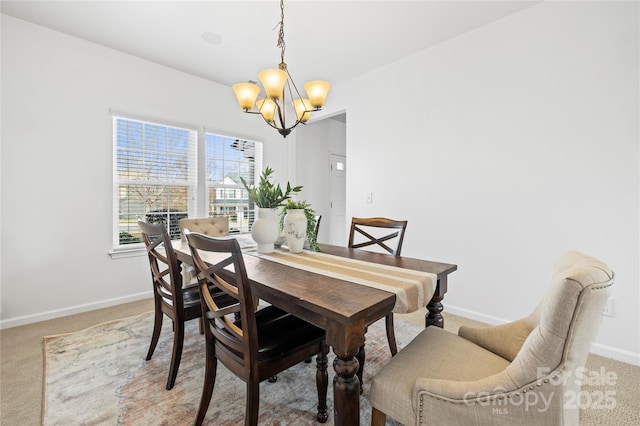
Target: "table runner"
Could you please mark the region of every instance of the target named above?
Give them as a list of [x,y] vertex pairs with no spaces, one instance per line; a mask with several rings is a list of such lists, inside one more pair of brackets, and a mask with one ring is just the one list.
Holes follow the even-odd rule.
[[396,301],[393,311],[395,313],[410,313],[426,306],[433,296],[437,283],[437,278],[436,274],[368,262],[331,255],[320,252],[304,251],[300,253],[292,253],[285,249],[277,249],[271,254],[259,254],[253,251],[248,251],[244,253],[289,266],[315,273],[360,284],[390,292],[396,294]]

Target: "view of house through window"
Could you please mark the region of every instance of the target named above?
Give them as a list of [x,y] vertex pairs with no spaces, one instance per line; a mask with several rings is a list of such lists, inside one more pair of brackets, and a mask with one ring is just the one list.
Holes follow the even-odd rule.
[[[247,191],[243,187],[240,175],[249,183],[254,182],[256,172],[261,171],[262,143],[208,133],[205,134],[204,148],[204,170],[197,170],[198,134],[196,130],[114,116],[114,202],[117,209],[114,220],[114,247],[142,242],[137,222],[139,218],[152,223],[165,223],[172,238],[180,238],[178,219],[197,216],[199,206],[207,204],[207,216],[229,216],[230,233],[248,232],[253,221],[253,205],[249,203]],[[198,200],[198,184],[206,186],[206,200]]]
[[240,177],[244,178],[246,182],[253,183],[256,172],[261,170],[262,147],[260,143],[233,138],[207,133],[205,137],[205,160],[208,212],[210,216],[229,216],[230,233],[244,233],[249,232],[250,226],[254,219],[254,209],[253,204],[249,202],[248,193],[242,184]]

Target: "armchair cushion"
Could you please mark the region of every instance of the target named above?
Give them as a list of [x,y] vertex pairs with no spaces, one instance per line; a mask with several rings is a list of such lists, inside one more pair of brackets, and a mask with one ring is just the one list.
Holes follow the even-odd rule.
[[[371,389],[371,404],[405,425],[415,424],[415,413],[419,410],[413,397],[416,378],[427,377],[433,380],[462,381],[472,381],[493,375],[508,367],[509,361],[463,338],[437,327],[428,327],[396,355],[391,362],[373,378]],[[384,395],[394,395],[393,399],[385,399]]]

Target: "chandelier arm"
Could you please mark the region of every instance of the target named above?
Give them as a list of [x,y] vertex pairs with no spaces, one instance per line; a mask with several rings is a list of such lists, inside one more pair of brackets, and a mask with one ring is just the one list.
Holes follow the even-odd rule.
[[302,121],[298,120],[296,122],[293,126],[289,127],[285,127],[281,118],[280,111],[280,106],[276,101],[276,109],[278,113],[278,120],[280,121],[281,127],[278,127],[273,121],[269,121],[262,115],[260,111],[255,111],[243,110],[243,112],[250,114],[259,114],[263,118],[264,122],[268,124],[271,127],[277,130],[286,130],[290,131],[291,130],[298,125]]
[[296,126],[300,124],[300,123],[305,124],[305,123],[300,120],[296,121],[293,126],[286,128],[288,127],[279,127],[272,122],[268,121],[262,117],[266,124],[275,129],[284,137],[286,138],[287,135],[291,133],[291,132]]
[[287,84],[292,101],[294,98],[293,93],[291,89],[291,85],[293,85],[293,87],[299,99],[302,99],[302,97],[292,77],[287,69],[286,71],[288,76]]
[[282,108],[280,104],[280,103],[275,100],[274,101],[276,104],[276,110],[277,114],[280,124],[281,128],[286,128],[286,116],[284,110],[284,100],[285,102],[284,95],[284,89],[283,92],[282,103]]
[[287,128],[286,121],[285,107],[284,100],[284,95],[283,98],[282,107],[280,103],[276,102],[276,108],[281,128],[273,125],[271,126],[279,130],[281,129],[287,132],[287,134],[301,122],[301,119],[296,119],[295,123],[291,126]]

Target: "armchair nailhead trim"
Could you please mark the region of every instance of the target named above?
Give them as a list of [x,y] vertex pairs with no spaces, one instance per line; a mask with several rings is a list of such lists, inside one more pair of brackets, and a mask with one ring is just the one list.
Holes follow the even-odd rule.
[[589,288],[592,290],[597,290],[606,288],[612,286],[613,282],[611,281],[607,282],[602,285]]
[[[520,396],[521,394],[525,394],[530,390],[534,390],[536,386],[540,387],[550,382],[549,378],[544,379],[533,384],[530,384],[518,390],[506,394],[494,395],[488,396],[484,398],[478,398],[472,403],[477,406],[479,405],[498,400],[509,399]],[[423,417],[424,403],[424,398],[425,394],[421,394],[419,400],[419,412],[420,424],[424,423]],[[432,398],[436,400],[454,404],[461,403],[461,401],[452,401],[445,398],[441,398],[435,395],[426,394],[427,397]],[[549,376],[547,377],[556,378],[562,374],[562,369],[553,372],[553,376]],[[469,401],[466,401],[465,404],[469,404]]]

